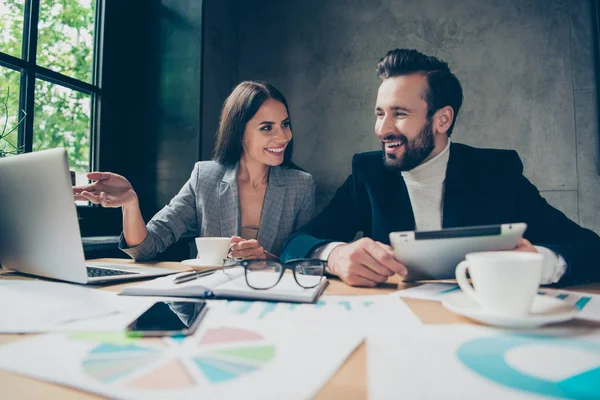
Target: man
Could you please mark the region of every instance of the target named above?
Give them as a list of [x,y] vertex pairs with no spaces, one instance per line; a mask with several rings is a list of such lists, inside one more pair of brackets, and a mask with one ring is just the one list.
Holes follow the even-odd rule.
[[[571,283],[600,279],[600,269],[595,255],[600,247],[600,238],[593,232],[580,227],[546,202],[535,187],[523,175],[523,166],[516,152],[511,150],[479,149],[449,141],[463,99],[461,85],[446,63],[413,50],[397,49],[388,52],[378,63],[377,72],[382,81],[377,94],[375,131],[383,150],[354,155],[351,174],[322,213],[288,240],[282,253],[282,260],[306,257],[320,258],[328,261],[328,270],[348,284],[355,286],[375,286],[395,274],[406,275],[406,267],[394,258],[389,242],[389,233],[394,231],[427,230],[478,225],[525,222],[529,227],[515,250],[537,252],[544,254],[544,270],[543,283]],[[359,231],[363,232],[364,238],[351,242]]]

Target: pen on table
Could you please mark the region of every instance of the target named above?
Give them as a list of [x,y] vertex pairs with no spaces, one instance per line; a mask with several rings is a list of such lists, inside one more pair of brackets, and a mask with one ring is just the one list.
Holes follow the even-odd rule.
[[173,282],[176,284],[182,283],[193,280],[197,278],[213,274],[217,269],[206,269],[208,270],[200,271],[193,271],[189,273],[176,276],[177,277],[173,278]]

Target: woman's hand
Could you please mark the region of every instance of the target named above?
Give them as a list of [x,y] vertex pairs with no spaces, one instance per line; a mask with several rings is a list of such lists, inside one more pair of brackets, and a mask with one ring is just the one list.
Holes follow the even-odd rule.
[[246,240],[239,236],[235,236],[231,238],[230,257],[234,259],[238,258],[243,259],[249,260],[254,259],[266,259],[267,255],[264,249],[260,245],[258,241],[254,239],[250,240]]
[[95,204],[100,204],[104,207],[112,208],[123,207],[130,205],[137,204],[138,198],[131,184],[125,177],[109,172],[92,172],[87,174],[87,178],[96,182],[86,185],[74,186],[73,191],[75,200],[85,201],[89,201]]

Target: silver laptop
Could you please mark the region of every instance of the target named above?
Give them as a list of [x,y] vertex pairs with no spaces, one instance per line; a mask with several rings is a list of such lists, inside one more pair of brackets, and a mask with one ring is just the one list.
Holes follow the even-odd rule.
[[98,283],[166,275],[178,272],[170,269],[101,263],[86,265],[71,184],[66,151],[62,149],[48,150],[18,155],[0,159],[0,263],[3,268],[28,274],[77,283]]

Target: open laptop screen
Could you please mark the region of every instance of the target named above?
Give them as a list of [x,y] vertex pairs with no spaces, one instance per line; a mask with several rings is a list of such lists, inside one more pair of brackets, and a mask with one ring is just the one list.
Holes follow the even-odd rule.
[[53,149],[19,155],[0,159],[0,264],[5,268],[25,273],[79,283],[86,283],[87,274],[75,204],[73,198],[67,155],[65,149]]

